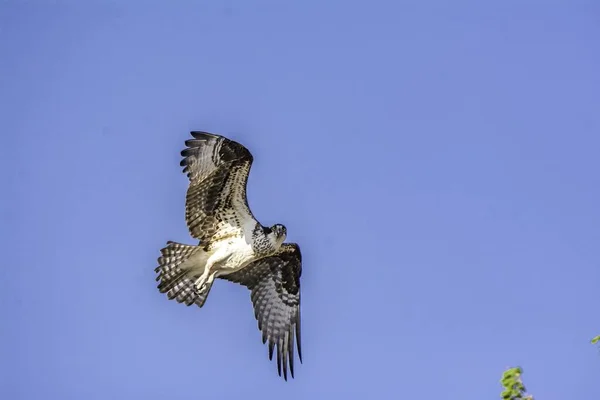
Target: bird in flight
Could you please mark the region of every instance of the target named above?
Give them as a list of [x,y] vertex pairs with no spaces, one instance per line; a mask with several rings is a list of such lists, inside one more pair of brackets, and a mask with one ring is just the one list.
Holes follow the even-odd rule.
[[249,150],[239,143],[219,135],[198,131],[191,131],[192,139],[186,140],[186,147],[181,153],[183,158],[180,163],[189,180],[185,208],[186,222],[191,236],[199,241],[199,245],[190,245],[169,241],[161,251],[156,272],[159,291],[180,303],[203,307],[215,279],[219,278],[245,286],[250,290],[254,311],[262,337],[263,344],[268,342],[269,360],[276,353],[278,374],[287,381],[288,362],[290,374],[294,378],[294,340],[297,346],[298,358],[302,364],[300,325],[300,280],[302,269],[302,261],[299,245],[295,243],[284,243],[287,232],[286,227],[280,223],[267,228],[254,218],[247,201],[246,188],[253,157]]

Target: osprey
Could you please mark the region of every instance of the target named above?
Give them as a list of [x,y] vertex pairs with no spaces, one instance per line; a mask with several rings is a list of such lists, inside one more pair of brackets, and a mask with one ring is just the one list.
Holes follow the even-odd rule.
[[199,240],[199,245],[189,245],[168,241],[158,258],[157,277],[159,291],[180,303],[203,307],[215,279],[219,278],[246,286],[251,292],[251,299],[263,343],[267,342],[270,361],[276,348],[278,374],[287,380],[288,361],[291,374],[294,378],[294,336],[296,340],[299,360],[302,364],[300,332],[300,280],[302,265],[300,247],[295,243],[284,243],[287,234],[286,227],[281,224],[265,227],[256,220],[249,207],[246,195],[246,186],[253,158],[249,150],[242,145],[225,137],[205,132],[191,131],[193,138],[185,141],[187,148],[180,152],[183,158],[180,164],[189,179],[185,205],[187,226],[192,237]]

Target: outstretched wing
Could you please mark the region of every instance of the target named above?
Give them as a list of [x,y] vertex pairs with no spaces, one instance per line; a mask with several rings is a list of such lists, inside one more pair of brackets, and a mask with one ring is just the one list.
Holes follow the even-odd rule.
[[207,242],[224,237],[243,234],[245,226],[249,229],[254,228],[256,222],[249,208],[246,197],[246,188],[248,176],[253,160],[251,153],[242,145],[225,137],[204,132],[192,131],[194,139],[190,139],[185,142],[187,148],[180,152],[183,157],[180,165],[184,167],[183,172],[187,174],[190,182],[186,196],[186,221],[191,235],[203,242]]
[[300,280],[302,269],[301,253],[298,245],[294,243],[287,243],[282,245],[279,251],[274,255],[256,260],[244,268],[232,274],[221,276],[220,278],[241,284],[251,289],[251,298],[259,328],[262,332],[262,340],[265,344],[268,339],[269,359],[272,360],[274,347],[277,346],[277,362],[279,377],[283,366],[284,378],[287,382],[287,372],[288,360],[292,379],[294,375],[294,337],[295,335],[299,359],[302,363],[300,327]]

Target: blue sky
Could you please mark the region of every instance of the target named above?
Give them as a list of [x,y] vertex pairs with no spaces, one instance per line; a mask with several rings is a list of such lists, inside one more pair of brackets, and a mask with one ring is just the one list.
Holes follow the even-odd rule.
[[[520,364],[528,390],[541,399],[600,398],[600,353],[588,341],[600,331],[599,303],[600,101],[600,7],[594,1],[410,2],[308,1],[299,2],[226,0],[217,2],[80,2],[4,1],[0,6],[0,99],[3,139],[1,163],[6,194],[2,201],[3,269],[0,387],[12,399],[227,399],[386,398],[466,399],[499,398],[501,371]],[[261,342],[246,289],[218,281],[203,309],[181,306],[157,292],[153,269],[167,239],[193,244],[184,221],[186,179],[177,163],[190,129],[222,133],[246,145],[255,156],[248,191],[250,205],[262,224],[284,223],[290,240],[300,243],[304,259],[302,286],[303,364],[296,367],[296,380],[282,381]]]

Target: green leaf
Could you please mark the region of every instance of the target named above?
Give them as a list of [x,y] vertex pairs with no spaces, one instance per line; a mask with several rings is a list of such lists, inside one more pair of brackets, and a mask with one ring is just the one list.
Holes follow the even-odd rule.
[[518,367],[514,367],[508,369],[503,373],[501,381],[504,390],[501,394],[501,398],[507,400],[523,400],[528,399],[532,400],[532,396],[525,396],[526,388],[521,380],[521,376],[523,372],[522,368]]
[[596,343],[600,342],[600,335],[597,336],[593,338],[592,338],[591,342],[592,344],[596,344]]

